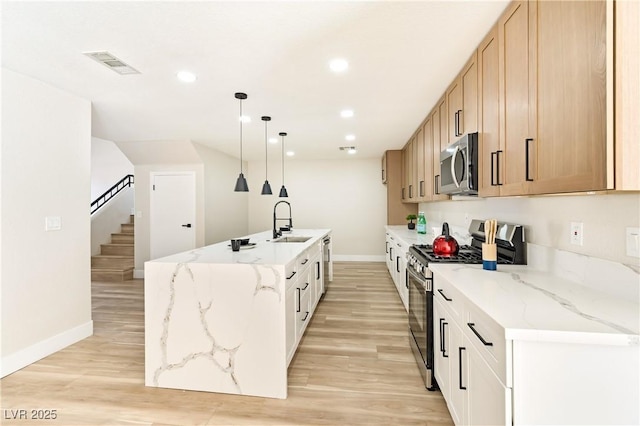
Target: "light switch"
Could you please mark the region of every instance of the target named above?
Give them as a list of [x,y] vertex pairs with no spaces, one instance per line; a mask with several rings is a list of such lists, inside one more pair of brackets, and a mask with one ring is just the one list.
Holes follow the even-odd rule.
[[61,230],[61,217],[57,216],[47,216],[45,219],[45,230],[48,231],[54,231]]
[[640,257],[640,228],[626,227],[626,255],[634,257]]

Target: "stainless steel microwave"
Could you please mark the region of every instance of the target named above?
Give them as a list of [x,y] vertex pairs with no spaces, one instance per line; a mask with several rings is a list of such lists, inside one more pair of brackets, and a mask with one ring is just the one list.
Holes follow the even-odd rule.
[[459,195],[477,195],[478,187],[478,133],[469,133],[447,147],[440,155],[440,186],[441,184],[440,192],[444,194]]

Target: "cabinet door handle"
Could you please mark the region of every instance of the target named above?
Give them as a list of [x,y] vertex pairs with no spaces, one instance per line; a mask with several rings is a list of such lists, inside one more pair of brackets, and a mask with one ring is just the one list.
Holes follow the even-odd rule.
[[304,265],[310,260],[308,258],[304,260],[305,261],[300,264]]
[[302,322],[306,321],[309,315],[309,311],[307,311],[304,317],[303,319],[302,317]]
[[457,110],[457,112],[455,114],[455,136],[461,136],[462,134],[461,130],[459,129],[461,128],[460,123],[460,113],[462,113],[462,110]]
[[464,386],[463,387],[462,374],[462,351],[466,350],[466,348],[464,347],[459,347],[459,388],[460,390],[464,390],[468,389]]
[[457,110],[454,114],[454,136],[458,136],[458,112]]
[[400,272],[399,265],[399,261],[400,257],[398,255],[396,258],[396,269],[398,273]]
[[393,247],[390,247],[389,252],[389,260],[392,261],[393,255]]
[[491,165],[490,169],[491,177],[490,184],[491,186],[495,186],[496,184],[494,180],[495,173],[494,170],[494,156],[497,157],[497,151],[495,152],[491,152],[491,158],[490,165]]
[[301,299],[300,295],[301,293],[300,288],[296,288],[297,298],[296,312],[298,313],[301,312],[300,307],[301,303]]
[[382,179],[383,183],[385,179],[385,171],[386,170],[382,169]]
[[502,186],[502,182],[500,180],[500,154],[504,153],[503,152],[502,150],[498,150],[497,152],[496,150],[496,181],[498,186]]
[[308,282],[306,284],[305,282],[305,286],[300,290],[304,291],[308,288],[309,284]]
[[388,255],[389,251],[389,244],[387,240],[385,243],[385,253],[387,253]]
[[320,278],[320,263],[318,260],[316,263],[316,279],[319,280]]
[[435,175],[434,178],[434,193],[435,195],[439,195],[439,181],[440,175]]
[[529,145],[533,140],[532,138],[529,138],[525,139],[525,167],[526,165],[525,173],[525,177],[526,181],[532,181],[535,179],[530,178],[530,164]]
[[405,199],[405,188],[403,187],[401,192],[402,192],[401,198],[404,199]]
[[286,278],[288,280],[289,280],[295,276],[296,272],[297,271],[293,271],[291,275]]
[[419,185],[419,195],[420,197],[424,197],[424,181],[420,181]]
[[445,300],[449,302],[453,300],[454,299],[449,298],[444,294],[442,289],[439,289],[437,290]]
[[442,338],[443,340],[442,345],[442,349],[443,357],[449,357],[449,356],[446,352],[447,350],[446,345],[446,341],[444,337],[446,336],[446,328],[444,327],[448,326],[448,323],[446,322],[443,323],[442,332]]
[[409,188],[409,198],[413,198],[412,186],[410,183]]
[[472,331],[485,346],[493,346],[493,343],[491,342],[487,342],[479,333],[475,328],[475,323],[467,323],[468,326]]

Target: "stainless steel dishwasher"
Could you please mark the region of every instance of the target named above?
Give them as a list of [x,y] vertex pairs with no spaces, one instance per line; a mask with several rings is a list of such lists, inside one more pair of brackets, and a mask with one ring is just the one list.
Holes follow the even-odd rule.
[[325,294],[327,290],[329,282],[333,280],[333,266],[331,258],[331,236],[328,236],[323,239],[323,294]]

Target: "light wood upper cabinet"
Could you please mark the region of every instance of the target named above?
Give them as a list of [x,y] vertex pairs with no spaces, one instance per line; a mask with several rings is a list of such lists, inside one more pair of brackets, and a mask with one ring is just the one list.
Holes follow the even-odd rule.
[[434,200],[445,200],[449,198],[448,195],[440,193],[441,184],[440,173],[440,152],[447,148],[449,137],[447,119],[447,103],[446,96],[443,96],[437,103],[432,115],[432,119],[434,139],[433,147],[434,151],[434,194],[432,198]]
[[530,41],[535,34],[535,29],[530,27],[529,2],[512,2],[498,22],[499,59],[500,109],[500,138],[503,154],[500,159],[499,185],[501,195],[517,195],[529,193],[529,181],[534,177],[535,165],[535,146],[531,147],[535,136],[535,52],[529,49]]
[[500,146],[500,96],[499,73],[499,56],[498,27],[496,24],[480,45],[477,52],[478,64],[478,87],[479,109],[478,113],[479,131],[479,196],[483,197],[500,195],[498,180],[499,165],[500,155],[504,155]]
[[609,175],[609,186],[621,190],[640,190],[640,95],[640,54],[640,1],[617,1],[615,5],[615,44],[616,48],[615,61],[615,156],[615,176]]
[[478,101],[477,82],[478,71],[475,51],[460,73],[449,87],[446,93],[447,121],[448,134],[447,135],[447,144],[453,143],[466,133],[477,132],[477,120]]
[[424,148],[425,144],[424,139],[424,133],[421,125],[416,132],[414,147],[414,158],[416,191],[416,200],[420,202],[425,200],[425,161]]
[[606,31],[607,5],[605,1],[529,1],[531,26],[535,32],[533,40],[537,65],[536,73],[535,96],[537,104],[537,129],[528,136],[534,140],[530,144],[531,193],[538,194],[606,189],[607,94],[606,77],[607,35]]
[[423,201],[427,201],[432,200],[434,184],[433,186],[434,174],[433,170],[434,164],[433,160],[434,150],[432,116],[430,115],[425,121],[422,127],[423,141],[423,178],[424,180],[421,187],[419,188],[422,192],[421,197]]
[[466,65],[461,74],[460,80],[462,84],[462,112],[459,118],[459,133],[464,134],[478,132],[478,70],[476,53],[474,53]]
[[447,137],[447,145],[453,143],[460,137],[461,133],[459,133],[459,117],[462,112],[462,89],[459,78],[456,78],[446,91],[446,104],[447,112],[446,116],[447,120],[447,130],[448,128]]

